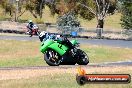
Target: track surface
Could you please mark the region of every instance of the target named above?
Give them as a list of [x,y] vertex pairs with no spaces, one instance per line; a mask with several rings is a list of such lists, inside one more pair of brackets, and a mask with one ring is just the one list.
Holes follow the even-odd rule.
[[[36,66],[22,67],[0,67],[0,70],[13,70],[26,69],[51,69],[55,68],[64,69],[72,68],[76,68],[80,65],[61,65],[59,66]],[[89,65],[85,65],[82,67],[89,67],[87,68],[92,67],[109,67],[122,66],[132,66],[132,61],[125,61],[127,62],[123,61],[118,61],[120,62],[107,62],[98,64],[90,63]]]
[[[90,40],[92,39],[76,39],[81,43],[88,44],[99,45],[103,45],[115,47],[130,48],[132,48],[132,41],[118,40],[109,40],[95,39]],[[39,41],[38,37],[36,36],[31,37],[27,36],[8,36],[0,35],[0,39],[5,40],[14,40],[29,41],[34,41],[38,40]]]

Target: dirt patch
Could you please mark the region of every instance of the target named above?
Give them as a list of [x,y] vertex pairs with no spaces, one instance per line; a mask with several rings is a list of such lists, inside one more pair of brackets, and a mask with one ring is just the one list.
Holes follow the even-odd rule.
[[[5,70],[0,70],[0,80],[4,80],[15,79],[27,79],[33,77],[48,76],[53,75],[51,76],[58,74],[63,74],[67,73],[76,74],[77,72],[77,67],[73,68],[69,68],[65,69],[64,67],[64,69],[60,67],[56,68],[52,67],[54,68],[49,68],[51,69],[46,68],[42,69],[43,68],[37,69],[21,69]],[[117,74],[121,73],[119,74],[124,73],[131,74],[132,72],[132,66],[121,66],[105,67],[90,67],[86,66],[88,67],[81,67],[87,71],[85,72],[89,74],[94,73],[104,73],[109,74],[107,73],[112,73],[116,74],[117,72]]]

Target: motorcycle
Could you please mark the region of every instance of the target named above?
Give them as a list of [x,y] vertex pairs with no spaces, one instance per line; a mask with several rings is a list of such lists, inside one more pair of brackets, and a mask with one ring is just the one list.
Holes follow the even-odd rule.
[[64,45],[66,44],[61,44],[61,42],[60,41],[56,41],[52,39],[47,39],[47,40],[42,42],[40,49],[40,50],[44,55],[44,59],[48,65],[52,66],[67,65],[75,65],[77,63],[79,65],[87,65],[89,62],[89,58],[88,56],[83,50],[79,49],[79,44],[77,40],[72,40],[70,41],[75,48],[70,50],[69,50],[68,46]]
[[29,31],[26,33],[30,35],[31,38],[33,35],[39,35],[39,30],[38,32],[39,28],[37,25],[33,25],[32,31],[30,33]]

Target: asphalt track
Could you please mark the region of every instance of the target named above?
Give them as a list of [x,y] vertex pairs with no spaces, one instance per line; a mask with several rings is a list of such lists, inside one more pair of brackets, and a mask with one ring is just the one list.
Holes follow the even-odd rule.
[[[116,47],[128,48],[132,48],[132,41],[120,40],[109,40],[103,39],[105,40],[101,39],[76,39],[80,42],[79,43],[87,44],[98,45],[102,45]],[[29,41],[38,41],[39,40],[37,36],[30,37],[28,36],[8,36],[0,35],[0,39],[5,40],[14,40]]]
[[[99,45],[103,45],[115,47],[130,48],[132,48],[132,41],[116,40],[98,40],[82,39],[77,39],[80,43],[87,44]],[[104,67],[119,66],[132,66],[132,61],[120,61],[116,62],[112,62],[98,63],[91,63],[85,67]],[[28,36],[10,36],[0,35],[0,39],[3,40],[12,40],[27,41],[37,41],[39,40],[37,36],[30,37]],[[8,70],[23,69],[48,69],[53,68],[52,66],[35,66],[31,67],[0,67],[0,70]],[[77,67],[79,65],[71,66],[65,65],[61,65],[60,67],[59,65],[60,70],[62,67],[62,69],[73,68]],[[59,66],[55,66],[54,68],[58,68],[58,67]]]
[[[51,69],[56,68],[63,69],[76,68],[80,65],[61,65],[59,66],[35,66],[21,67],[0,67],[0,70],[16,70],[25,69],[23,70],[28,69]],[[112,62],[98,63],[90,63],[87,65],[82,65],[81,67],[89,68],[92,67],[110,67],[123,66],[131,66],[132,68],[132,61],[120,61],[116,62]]]

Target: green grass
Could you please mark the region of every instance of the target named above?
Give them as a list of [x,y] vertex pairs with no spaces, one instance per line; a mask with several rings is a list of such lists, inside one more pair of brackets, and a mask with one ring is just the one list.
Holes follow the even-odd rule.
[[24,66],[39,66],[37,65],[41,66],[45,65],[45,63],[43,59],[43,57],[39,57],[35,56],[37,57],[32,58],[34,57],[26,58],[27,57],[23,58],[16,59],[18,58],[14,58],[10,60],[2,60],[0,64],[0,68],[1,67],[5,66],[3,67],[8,67],[12,66],[10,67]]
[[79,86],[76,81],[75,76],[76,78],[75,74],[65,73],[63,74],[57,74],[45,76],[37,77],[26,79],[22,79],[10,80],[0,81],[1,85],[2,83],[1,88],[132,88],[132,83],[128,84],[86,84],[83,86]]
[[[40,42],[36,41],[23,41],[7,40],[0,40],[0,67],[4,67],[17,66],[42,66],[47,65],[43,59],[43,55],[39,50],[40,46]],[[87,45],[81,44],[81,46],[80,48],[85,51],[88,55],[90,60],[90,63],[99,63],[106,62],[121,61],[125,61],[132,60],[132,49],[120,48],[111,47],[103,46]]]
[[84,51],[87,52],[88,56],[89,54],[90,62],[94,63],[101,62],[99,63],[104,62],[108,62],[121,61],[125,61],[132,60],[132,54],[131,56],[132,50],[132,49],[122,48],[111,47],[103,46],[91,45],[93,46],[89,45],[83,45],[81,46]]
[[45,65],[45,62],[43,60],[43,54],[40,53],[39,48],[40,42],[34,41],[29,41],[31,42],[26,41],[22,41],[6,40],[0,40],[0,46],[3,46],[1,47],[0,48],[0,67],[16,66],[35,66],[37,65],[41,66]]

